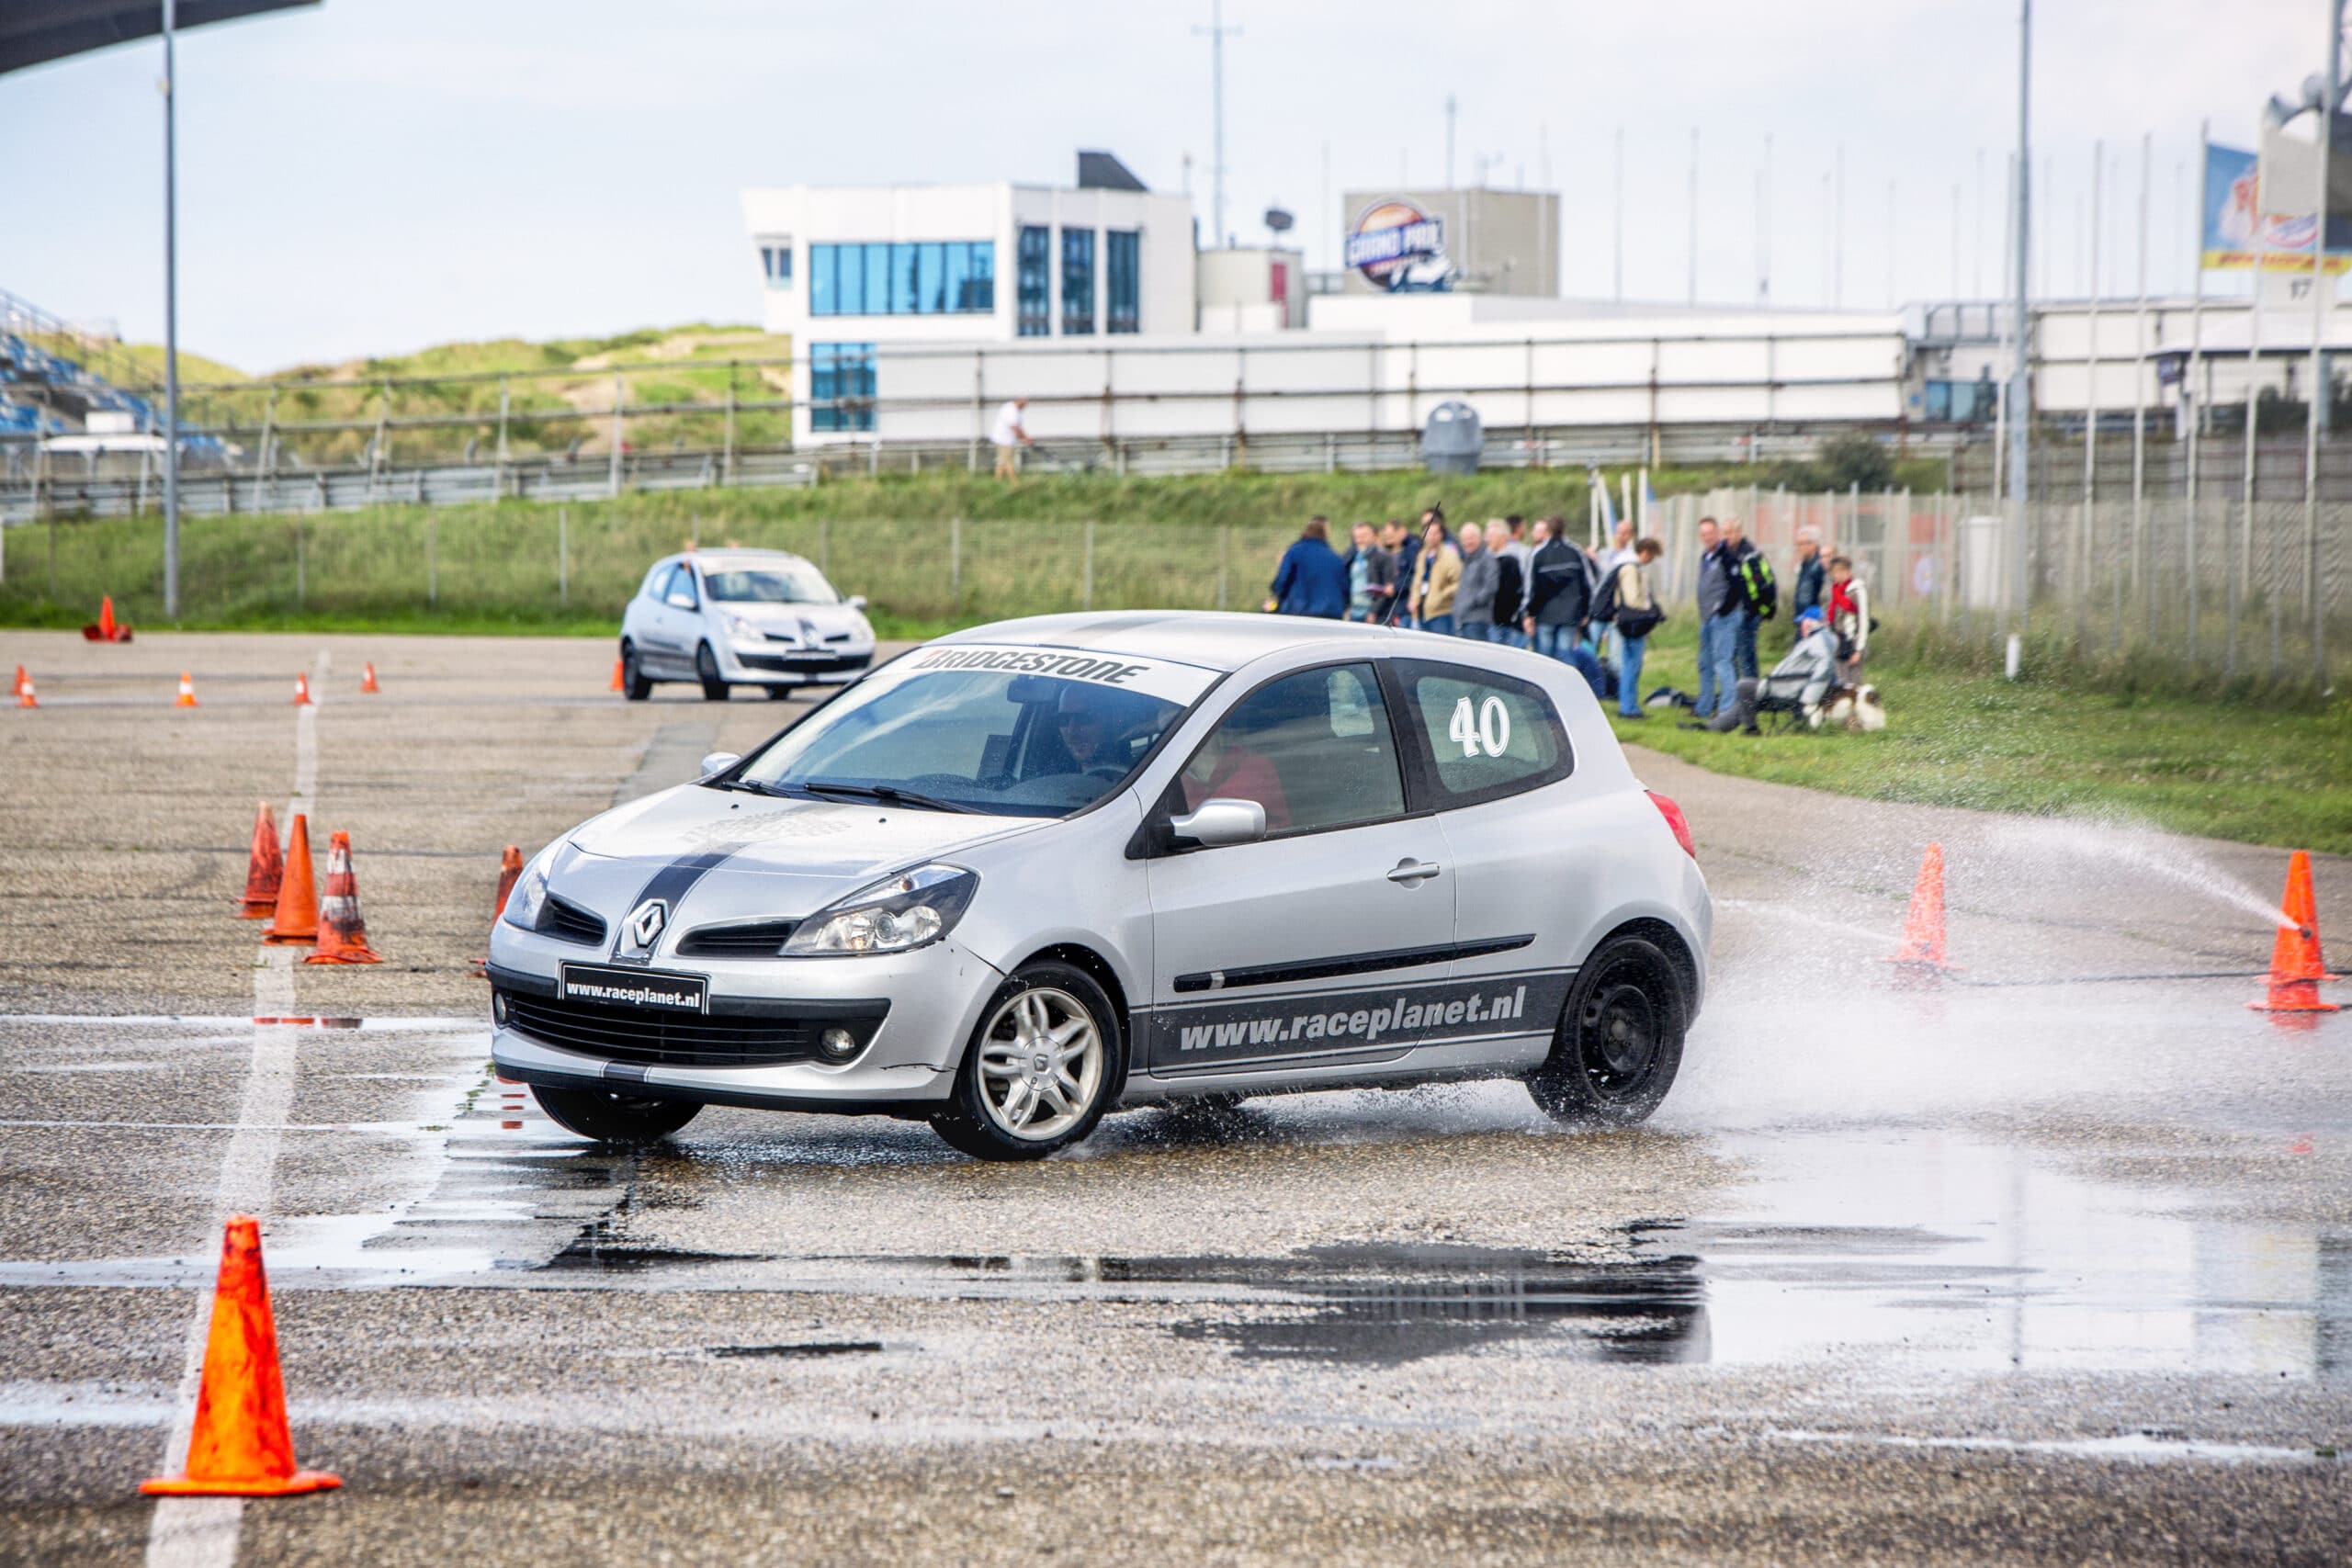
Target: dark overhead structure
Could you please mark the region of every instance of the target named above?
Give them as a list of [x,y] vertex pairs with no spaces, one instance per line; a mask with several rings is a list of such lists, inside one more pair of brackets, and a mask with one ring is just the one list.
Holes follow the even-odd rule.
[[[0,74],[128,41],[157,36],[162,28],[161,0],[138,5],[122,0],[10,0],[0,7]],[[319,0],[179,0],[175,26],[181,29],[318,4]]]

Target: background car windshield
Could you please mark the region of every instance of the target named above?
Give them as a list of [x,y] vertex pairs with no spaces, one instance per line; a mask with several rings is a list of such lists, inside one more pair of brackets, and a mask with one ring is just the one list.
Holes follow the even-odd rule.
[[1124,780],[1183,710],[1178,703],[1081,679],[958,669],[854,687],[789,731],[743,771],[748,781],[786,789],[813,784],[895,786],[988,814],[1061,817],[1095,802]]
[[828,604],[838,602],[834,590],[815,569],[805,566],[765,566],[762,567],[703,571],[703,581],[708,598],[722,603]]

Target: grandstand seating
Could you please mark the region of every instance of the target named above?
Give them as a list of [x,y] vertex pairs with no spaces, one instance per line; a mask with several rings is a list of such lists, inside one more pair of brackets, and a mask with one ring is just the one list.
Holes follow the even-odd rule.
[[[131,429],[143,433],[160,432],[164,423],[162,408],[148,398],[127,389],[79,359],[66,357],[36,340],[70,344],[79,335],[60,321],[5,291],[0,291],[0,436],[40,436],[74,434],[87,429],[93,413],[128,414]],[[222,454],[226,446],[215,436],[189,434],[183,437],[184,453]],[[126,356],[121,368],[135,372],[136,367]]]

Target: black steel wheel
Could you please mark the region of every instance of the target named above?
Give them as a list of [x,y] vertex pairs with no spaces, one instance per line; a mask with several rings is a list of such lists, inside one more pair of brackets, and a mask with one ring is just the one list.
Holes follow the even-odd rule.
[[1678,1073],[1690,1007],[1680,968],[1657,942],[1641,935],[1619,935],[1603,942],[1580,971],[1563,1011],[1551,1055],[1528,1079],[1531,1094],[1542,1110],[1563,1123],[1583,1126],[1632,1126],[1645,1121],[1663,1100]]
[[644,701],[651,694],[654,683],[643,671],[638,651],[632,643],[624,642],[621,650],[624,694],[628,701]]
[[696,673],[706,700],[727,701],[730,692],[729,684],[719,676],[715,654],[707,642],[697,646],[695,660]]
[[597,1142],[628,1145],[650,1143],[684,1128],[703,1108],[698,1102],[629,1096],[592,1089],[575,1089],[533,1084],[531,1091],[544,1111],[558,1123],[576,1134]]

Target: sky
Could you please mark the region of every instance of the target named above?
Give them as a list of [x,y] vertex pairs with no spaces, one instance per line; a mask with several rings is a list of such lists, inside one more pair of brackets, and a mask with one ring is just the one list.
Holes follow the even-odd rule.
[[[803,4],[793,0],[329,0],[312,8],[187,32],[178,47],[182,347],[256,372],[481,337],[593,335],[672,322],[756,320],[761,277],[737,199],[744,186],[990,181],[1072,184],[1077,148],[1114,150],[1154,189],[1191,188],[1205,233],[1211,201],[1210,4]],[[1228,229],[1253,243],[1271,203],[1294,210],[1311,268],[1336,265],[1341,191],[1445,181],[1447,96],[1457,100],[1453,179],[1561,191],[1564,293],[1608,298],[1616,263],[1614,143],[1623,127],[1626,296],[1679,301],[1689,289],[1691,139],[1698,134],[1698,292],[1707,301],[1753,302],[1762,270],[1777,304],[1860,306],[1999,292],[2006,163],[2016,136],[2017,6],[1972,0],[1678,0],[1668,6],[1532,0],[1224,0]],[[2259,105],[2324,66],[2325,0],[2045,4],[2037,8],[2032,108],[2042,278],[2057,295],[2086,291],[2094,142],[2106,143],[2100,281],[2115,293],[2136,288],[2141,137],[2153,137],[2151,288],[2188,288],[2199,120],[2222,141],[2252,147]],[[150,39],[1,77],[0,288],[67,319],[152,342],[163,333],[161,45]],[[1769,223],[1757,220],[1769,137]]]

